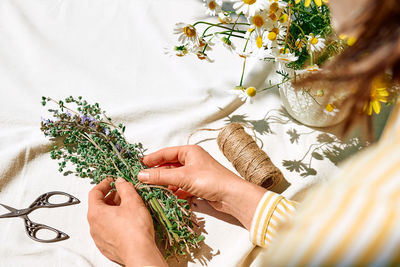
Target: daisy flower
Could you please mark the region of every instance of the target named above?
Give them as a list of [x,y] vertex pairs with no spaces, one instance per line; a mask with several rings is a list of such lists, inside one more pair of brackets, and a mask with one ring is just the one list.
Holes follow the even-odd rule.
[[198,59],[203,60],[205,60],[211,63],[215,61],[214,60],[208,57],[208,56],[205,52],[201,51],[197,51],[196,53],[196,57],[197,55]]
[[371,116],[374,110],[375,114],[379,114],[381,110],[381,102],[383,103],[387,103],[387,98],[388,100],[389,93],[387,90],[387,85],[383,77],[378,77],[373,80],[370,98],[365,104],[363,110],[365,112],[369,115]]
[[241,51],[235,50],[235,52],[239,57],[243,58],[247,58],[251,56],[252,54],[253,53],[249,51],[245,52],[247,51]]
[[313,34],[309,34],[311,35],[307,36],[308,42],[308,44],[311,50],[311,52],[317,52],[321,50],[325,47],[325,39],[323,38],[319,35],[315,36]]
[[218,34],[214,34],[215,37],[218,42],[222,43],[223,46],[233,53],[235,53],[236,46],[234,44],[227,36],[222,36]]
[[244,102],[249,103],[253,103],[254,99],[254,98],[256,95],[257,91],[255,87],[250,87],[246,88],[242,86],[238,86],[231,90],[230,91],[237,96]]
[[176,56],[181,57],[185,56],[189,52],[186,46],[184,45],[180,45],[182,46],[168,46],[164,48],[164,53],[171,56]]
[[307,66],[305,69],[297,71],[296,70],[296,74],[300,75],[305,74],[311,74],[309,73],[317,72],[321,70],[318,65],[314,64],[315,65]]
[[190,24],[182,23],[178,23],[175,25],[174,32],[175,34],[179,34],[180,35],[178,39],[181,43],[187,43],[191,46],[195,45],[199,45],[199,40],[196,29],[191,25]]
[[229,13],[221,12],[219,13],[218,14],[218,19],[221,23],[226,24],[228,24],[232,22],[232,18]]
[[279,51],[278,55],[275,57],[278,62],[278,63],[282,63],[284,64],[292,62],[297,60],[298,58],[298,57],[294,55],[296,54],[290,53],[289,49],[285,48],[280,48]]
[[[317,6],[322,6],[322,2],[324,2],[326,5],[328,2],[328,0],[314,0],[314,1]],[[307,7],[309,7],[311,3],[311,0],[305,0],[304,6]],[[302,0],[296,0],[295,3],[296,4],[297,4]]]
[[305,45],[305,41],[301,39],[297,39],[295,42],[295,48],[300,52],[302,52],[303,48]]
[[250,16],[248,20],[250,24],[252,24],[251,28],[255,29],[258,35],[261,35],[265,28],[269,26],[268,24],[269,21],[267,17],[267,13],[264,11],[260,11],[262,12],[257,12],[252,16]]
[[206,9],[206,14],[213,16],[214,16],[220,13],[222,9],[221,10],[222,1],[220,0],[203,0],[204,4],[204,6]]
[[268,48],[270,48],[276,45],[279,39],[281,39],[285,38],[285,30],[282,26],[278,26],[273,28],[268,32],[267,37],[268,39],[266,44]]
[[265,0],[231,0],[231,2],[234,2],[233,7],[235,9],[237,14],[243,13],[246,17],[253,16],[257,12],[266,8],[268,4],[269,3]]
[[199,50],[200,51],[208,51],[212,50],[212,48],[215,44],[210,40],[206,41],[204,38],[200,37],[198,40],[198,45],[193,46],[192,49],[195,52]]
[[268,0],[269,8],[269,13],[275,13],[275,14],[281,11],[287,7],[287,3],[283,1],[279,0]]
[[324,113],[330,116],[335,116],[339,111],[335,106],[334,104],[327,104],[324,110]]

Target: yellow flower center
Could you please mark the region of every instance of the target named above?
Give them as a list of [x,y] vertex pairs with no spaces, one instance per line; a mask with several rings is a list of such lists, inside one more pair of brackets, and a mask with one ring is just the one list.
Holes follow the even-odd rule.
[[256,40],[256,44],[258,48],[261,48],[263,44],[263,41],[261,36],[258,36]]
[[313,45],[315,45],[319,42],[318,38],[314,37],[310,39],[310,43]]
[[209,9],[214,10],[216,8],[216,4],[215,1],[210,1],[208,5]]
[[264,18],[260,15],[255,15],[252,19],[253,24],[257,27],[260,27],[264,25]]
[[270,31],[276,33],[277,36],[280,32],[280,30],[278,28],[274,28]]
[[275,2],[271,4],[270,7],[270,11],[271,13],[275,13],[279,8],[279,7],[278,3]]
[[244,3],[250,5],[254,4],[257,0],[243,0]]
[[275,32],[271,31],[270,33],[269,31],[268,38],[268,39],[272,41],[276,40],[277,34]]
[[335,109],[335,106],[332,104],[328,104],[325,108],[326,111],[331,112]]
[[195,27],[194,29],[192,26],[187,26],[183,28],[183,31],[186,36],[190,37],[194,37],[196,33]]
[[246,90],[246,94],[251,97],[254,97],[256,94],[256,88],[254,87],[248,87]]
[[279,52],[281,53],[279,54],[284,54],[289,53],[289,49],[285,48],[281,48]]
[[347,39],[347,44],[348,46],[352,46],[357,42],[357,38],[353,37],[349,37],[348,41]]
[[272,21],[276,21],[277,19],[277,17],[275,13],[270,13],[269,17]]
[[288,15],[286,14],[285,14],[281,15],[281,17],[279,19],[280,22],[283,23],[287,22],[288,18]]
[[302,48],[304,45],[303,41],[301,40],[297,40],[295,43],[295,47],[298,49]]

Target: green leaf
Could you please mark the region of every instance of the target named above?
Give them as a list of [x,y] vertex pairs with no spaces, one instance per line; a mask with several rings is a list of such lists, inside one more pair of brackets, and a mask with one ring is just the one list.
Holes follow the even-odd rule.
[[312,155],[312,157],[318,160],[323,160],[324,158],[322,155],[317,152],[314,152],[310,155]]

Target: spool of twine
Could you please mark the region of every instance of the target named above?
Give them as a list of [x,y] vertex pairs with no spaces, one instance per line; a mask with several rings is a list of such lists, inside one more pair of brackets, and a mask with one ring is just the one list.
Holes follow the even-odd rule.
[[268,156],[257,144],[255,140],[245,131],[242,123],[232,123],[222,128],[217,138],[217,142],[220,149],[225,156],[232,164],[242,177],[251,182],[266,188],[270,188],[279,183],[283,178],[281,171],[273,164]]

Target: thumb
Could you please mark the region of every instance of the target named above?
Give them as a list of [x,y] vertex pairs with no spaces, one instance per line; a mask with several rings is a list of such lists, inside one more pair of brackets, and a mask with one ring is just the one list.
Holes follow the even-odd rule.
[[121,199],[121,203],[134,201],[135,202],[139,202],[142,204],[144,203],[134,187],[132,183],[128,182],[124,179],[120,177],[115,181],[115,186],[117,190],[117,192]]
[[179,168],[172,168],[174,169],[160,168],[146,169],[139,172],[138,177],[139,180],[144,183],[160,185],[170,185],[180,187],[184,187],[185,181],[185,177],[183,174],[183,167]]

